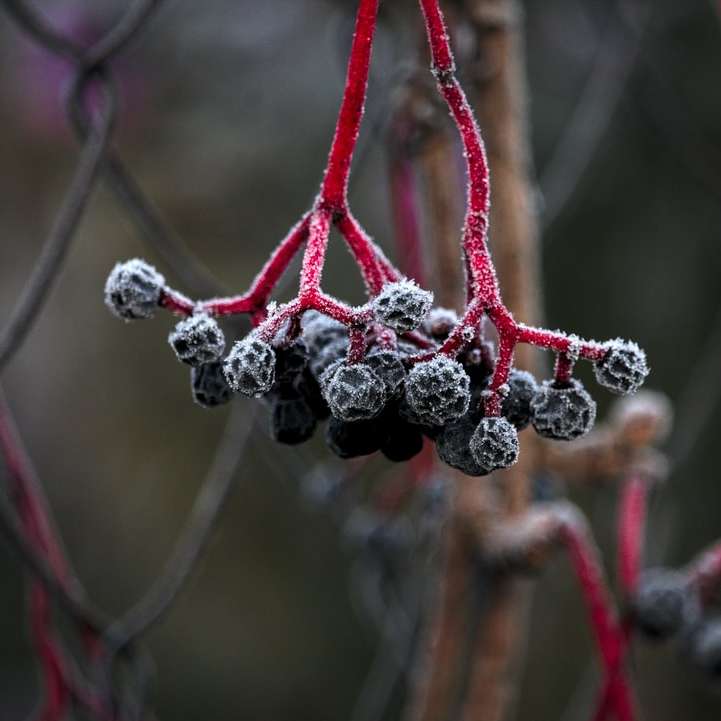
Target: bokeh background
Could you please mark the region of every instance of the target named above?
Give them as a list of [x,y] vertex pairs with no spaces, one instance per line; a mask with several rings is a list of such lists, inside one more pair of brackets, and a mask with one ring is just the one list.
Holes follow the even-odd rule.
[[[524,2],[534,162],[539,179],[545,304],[548,324],[601,338],[618,335],[636,339],[647,350],[653,370],[648,386],[666,392],[678,406],[669,451],[684,456],[655,500],[648,556],[655,562],[681,563],[721,534],[721,483],[717,455],[721,409],[713,404],[721,382],[721,7],[705,0],[626,3],[528,0]],[[310,202],[319,183],[343,81],[355,3],[314,0],[171,0],[114,64],[122,91],[116,145],[168,222],[227,288],[244,289],[272,247]],[[104,187],[97,191],[44,313],[2,379],[42,479],[72,560],[99,605],[117,614],[136,600],[164,565],[219,440],[228,409],[206,412],[190,402],[187,369],[174,361],[165,339],[173,321],[162,313],[152,322],[124,325],[109,315],[102,302],[103,281],[116,260],[140,255],[155,263],[182,289]],[[333,519],[306,502],[303,477],[324,452],[319,438],[301,452],[271,445],[260,422],[251,436],[235,493],[207,554],[171,612],[147,639],[159,671],[152,691],[160,719],[310,721],[348,718],[378,642],[378,630],[360,611],[350,583],[354,558]],[[0,323],[6,320],[40,249],[71,174],[78,151],[60,101],[69,70],[23,36],[5,12],[0,12]],[[574,581],[561,557],[542,576],[537,586],[516,720],[585,718],[583,697],[594,684],[593,649]],[[393,93],[417,39],[418,24],[410,3],[385,0],[367,114],[351,194],[356,213],[392,257],[393,250],[383,138]],[[676,648],[637,645],[633,656],[647,720],[718,719],[721,695],[681,659]],[[30,708],[38,686],[25,625],[23,576],[13,557],[0,546],[0,719],[21,719]],[[125,6],[125,2],[37,2],[58,25],[88,40]],[[570,490],[591,514],[598,536],[610,554],[615,490]],[[362,291],[345,250],[334,244],[325,285],[352,301]],[[580,127],[590,135],[559,154],[583,93],[599,95]],[[379,479],[390,467],[375,459],[368,472]],[[603,410],[609,398],[596,392]]]

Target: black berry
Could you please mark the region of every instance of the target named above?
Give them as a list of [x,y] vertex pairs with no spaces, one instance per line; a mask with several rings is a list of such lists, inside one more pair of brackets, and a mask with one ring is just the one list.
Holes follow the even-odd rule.
[[222,363],[214,362],[191,368],[191,388],[193,399],[200,406],[210,408],[227,403],[233,398],[233,392],[226,380],[222,368]]
[[348,421],[354,421],[371,418],[377,415],[382,409],[386,400],[386,388],[384,383],[365,362],[349,365],[343,362],[338,362],[332,366],[323,374],[320,384],[323,395],[330,408],[332,415],[341,420]]
[[421,423],[433,425],[442,425],[448,421],[463,416],[468,409],[470,398],[470,381],[461,364],[445,356],[437,356],[430,360],[413,365],[406,379],[406,398],[409,408],[417,417]]
[[270,345],[251,335],[240,341],[236,342],[223,363],[223,369],[227,382],[233,390],[238,391],[247,396],[256,397],[264,395],[271,389],[274,380],[275,362],[275,354]]
[[331,416],[326,429],[326,442],[330,450],[340,458],[347,459],[371,454],[379,450],[384,438],[384,429],[374,420],[364,420],[353,422],[346,422]]
[[598,383],[613,392],[625,395],[635,392],[643,383],[649,371],[645,352],[634,342],[618,339],[608,343],[608,350],[602,359],[595,364],[595,375]]
[[165,284],[165,279],[154,267],[142,260],[136,258],[115,265],[106,282],[104,294],[106,305],[115,315],[124,320],[147,319],[152,317],[160,301],[162,291]]
[[470,444],[471,438],[476,430],[476,424],[468,415],[451,422],[442,428],[436,440],[436,448],[440,459],[450,466],[457,469],[470,476],[480,476],[487,475],[488,471],[478,461],[471,452]]
[[372,306],[376,316],[380,322],[400,333],[411,331],[419,327],[430,310],[433,299],[433,294],[419,287],[415,282],[408,280],[404,280],[386,284],[379,294],[372,300]]
[[557,440],[573,440],[582,436],[590,430],[595,420],[596,412],[596,403],[578,380],[572,379],[561,386],[554,381],[544,381],[534,396],[531,402],[532,423],[538,434],[544,437]]
[[519,430],[526,428],[531,421],[531,402],[538,389],[538,385],[534,376],[529,372],[514,368],[509,373],[508,384],[508,392],[502,403],[502,415]]
[[273,439],[280,443],[288,445],[296,445],[304,442],[311,438],[315,430],[317,421],[312,410],[304,398],[299,395],[294,398],[280,396],[272,401],[271,408],[271,435]]
[[197,314],[189,317],[179,322],[171,332],[168,339],[179,360],[192,366],[198,366],[219,360],[225,348],[225,338],[217,322],[206,314]]
[[482,419],[472,435],[469,444],[471,453],[479,466],[489,473],[495,470],[506,468],[514,464],[518,458],[519,448],[518,435],[516,429],[506,418],[498,417],[489,417]]

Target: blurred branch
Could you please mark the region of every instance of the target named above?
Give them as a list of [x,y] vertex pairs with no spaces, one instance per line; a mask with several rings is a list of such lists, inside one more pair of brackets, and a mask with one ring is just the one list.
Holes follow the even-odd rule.
[[636,28],[632,28],[622,17],[626,13],[624,0],[619,0],[613,6],[586,83],[572,112],[571,117],[542,172],[539,182],[543,200],[542,220],[544,228],[550,226],[567,206],[591,160],[614,114],[627,82],[637,62],[645,30],[649,24],[653,4],[644,0]]

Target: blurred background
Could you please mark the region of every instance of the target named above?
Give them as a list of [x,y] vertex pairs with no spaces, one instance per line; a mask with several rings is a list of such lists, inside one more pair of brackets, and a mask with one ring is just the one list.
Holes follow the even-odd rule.
[[[721,7],[708,0],[619,3],[582,0],[524,2],[534,165],[539,178],[546,323],[591,337],[633,337],[646,349],[653,370],[647,386],[666,392],[676,404],[677,418],[668,451],[680,461],[654,501],[648,553],[651,561],[681,564],[721,534],[721,478],[715,453],[721,409],[712,403],[721,383]],[[323,169],[342,87],[355,3],[314,0],[170,0],[113,65],[121,93],[115,145],[170,225],[228,289],[244,290],[274,245],[312,200]],[[125,325],[110,316],[101,299],[105,278],[115,261],[142,255],[157,266],[179,290],[187,290],[147,245],[114,197],[102,185],[94,194],[48,306],[2,379],[77,570],[98,605],[117,615],[134,602],[158,573],[172,549],[219,440],[229,408],[207,411],[191,403],[187,369],[174,361],[166,339],[174,320],[162,313],[151,322]],[[321,434],[300,451],[275,445],[266,436],[261,406],[231,501],[211,546],[169,615],[147,638],[159,672],[151,690],[159,718],[294,721],[349,718],[378,641],[378,631],[352,593],[353,556],[334,518],[307,501],[307,471],[326,456]],[[27,39],[4,11],[0,14],[0,323],[4,323],[31,269],[73,171],[78,149],[61,104],[69,67]],[[541,575],[535,594],[528,647],[515,719],[575,719],[573,695],[594,682],[593,649],[577,590],[566,561],[560,557]],[[355,213],[390,255],[394,256],[384,145],[391,100],[418,40],[418,16],[411,3],[384,0],[367,112],[351,189]],[[676,648],[637,644],[633,653],[644,717],[656,721],[719,719],[721,694],[679,658]],[[21,719],[37,694],[36,672],[27,637],[22,570],[4,547],[0,549],[0,718]],[[37,3],[56,24],[86,43],[96,39],[126,5],[118,0],[75,1]],[[614,488],[569,491],[589,513],[601,543],[612,555]],[[324,281],[328,290],[358,302],[362,288],[342,244],[334,243]],[[364,472],[375,479],[391,472],[390,463],[374,458]],[[594,390],[603,413],[609,396]],[[397,702],[386,717],[398,718]]]

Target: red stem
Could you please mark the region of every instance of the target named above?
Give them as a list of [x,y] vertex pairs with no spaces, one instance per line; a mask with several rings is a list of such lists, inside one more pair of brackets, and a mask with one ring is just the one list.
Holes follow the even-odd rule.
[[646,521],[648,486],[647,480],[635,474],[623,486],[618,523],[618,557],[617,561],[619,585],[625,596],[629,597],[635,592],[640,572]]
[[347,192],[350,168],[363,114],[378,5],[378,0],[360,0],[356,20],[355,30],[352,42],[343,98],[320,195],[321,204],[334,211],[344,211],[347,207]]

